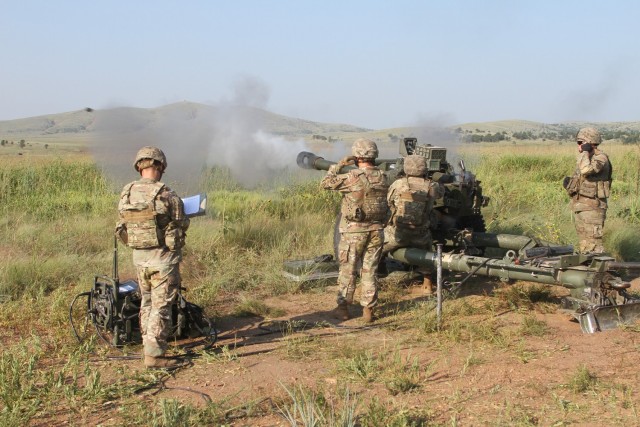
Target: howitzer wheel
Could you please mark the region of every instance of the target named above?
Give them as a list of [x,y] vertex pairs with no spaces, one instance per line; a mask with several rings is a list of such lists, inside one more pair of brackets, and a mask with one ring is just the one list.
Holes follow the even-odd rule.
[[474,215],[463,216],[457,219],[457,228],[461,230],[464,229],[471,229],[475,232],[486,232],[486,226],[483,216],[476,214],[472,214]]

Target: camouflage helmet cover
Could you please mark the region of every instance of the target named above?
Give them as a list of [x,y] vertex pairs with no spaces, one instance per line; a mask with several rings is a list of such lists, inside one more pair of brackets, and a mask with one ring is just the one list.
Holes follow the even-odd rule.
[[579,142],[588,143],[592,145],[598,145],[602,142],[602,138],[600,132],[596,128],[590,127],[581,128],[576,135],[576,141]]
[[167,167],[167,163],[165,155],[162,150],[156,147],[150,146],[145,146],[138,151],[134,163],[134,169],[138,172],[140,172],[139,163],[141,161],[147,159],[158,161],[162,166],[163,172]]
[[352,152],[353,156],[360,158],[370,159],[374,159],[378,157],[378,149],[376,143],[368,139],[364,138],[358,138],[353,144],[352,148]]
[[405,173],[409,176],[422,176],[426,173],[427,169],[427,164],[426,160],[423,156],[417,155],[410,155],[404,158],[404,169]]

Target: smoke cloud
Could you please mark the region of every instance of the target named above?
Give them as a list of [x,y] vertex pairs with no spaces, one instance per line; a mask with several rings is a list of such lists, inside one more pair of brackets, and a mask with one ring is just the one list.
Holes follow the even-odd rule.
[[597,121],[597,119],[603,115],[615,101],[626,81],[628,70],[623,71],[623,67],[618,64],[608,66],[596,83],[587,86],[572,89],[562,96],[559,102],[560,111],[558,112],[557,116],[565,120],[583,120],[587,121],[592,120]]
[[199,181],[203,168],[213,166],[227,167],[237,181],[247,187],[266,185],[289,168],[295,167],[295,160],[298,152],[308,150],[303,140],[291,140],[268,133],[271,115],[263,109],[268,105],[269,87],[257,78],[244,77],[236,82],[231,99],[222,101],[213,106],[183,102],[169,105],[151,110],[132,108],[117,108],[94,111],[93,138],[90,148],[98,164],[118,187],[139,177],[132,167],[135,155],[142,146],[151,145],[161,148],[167,157],[169,167],[162,180],[182,194],[198,192]]

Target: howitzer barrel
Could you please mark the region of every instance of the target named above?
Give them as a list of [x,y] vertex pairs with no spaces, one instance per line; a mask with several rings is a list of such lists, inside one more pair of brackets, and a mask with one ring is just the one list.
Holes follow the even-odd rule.
[[551,256],[564,255],[573,253],[574,248],[570,245],[559,246],[551,243],[526,236],[519,235],[473,232],[463,231],[461,234],[463,239],[477,247],[489,247],[507,249],[517,251],[526,258],[545,256]]
[[336,164],[336,162],[326,160],[322,157],[316,155],[312,153],[303,151],[298,154],[297,159],[297,165],[302,168],[305,169],[328,170],[330,166]]
[[475,246],[484,247],[490,247],[516,250],[520,250],[538,246],[541,243],[535,239],[526,236],[518,235],[484,233],[474,232],[470,234],[470,240]]
[[609,268],[615,270],[621,269],[632,270],[640,270],[640,262],[609,262],[608,265]]

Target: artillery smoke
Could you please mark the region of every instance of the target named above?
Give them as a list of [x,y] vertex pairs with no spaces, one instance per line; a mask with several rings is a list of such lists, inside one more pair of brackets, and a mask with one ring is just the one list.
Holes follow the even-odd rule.
[[208,164],[229,167],[236,180],[246,186],[251,187],[268,182],[284,170],[295,166],[295,159],[298,152],[306,149],[303,140],[288,141],[281,137],[271,135],[263,129],[268,126],[269,115],[265,110],[269,96],[269,91],[265,83],[255,78],[246,77],[236,82],[233,99],[220,104],[213,136],[209,148]]
[[90,148],[98,164],[118,187],[138,177],[133,168],[133,160],[138,149],[146,145],[159,146],[167,155],[169,167],[163,180],[182,194],[198,192],[201,172],[207,166],[227,167],[238,182],[248,187],[253,187],[270,182],[285,169],[294,167],[297,153],[306,149],[303,140],[289,141],[264,131],[270,114],[261,109],[266,106],[269,94],[268,88],[260,80],[245,77],[235,85],[234,97],[215,106],[189,103],[176,103],[152,110],[129,108],[118,108],[95,111],[94,132],[95,137]]
[[185,191],[192,190],[197,184],[208,148],[209,135],[212,134],[210,113],[202,111],[192,104],[174,104],[154,110],[146,110],[131,108],[119,108],[95,111],[94,132],[95,137],[90,146],[97,163],[118,187],[138,177],[132,165],[138,150],[145,145],[157,146],[165,152],[168,160],[168,168],[164,179],[169,185]]

